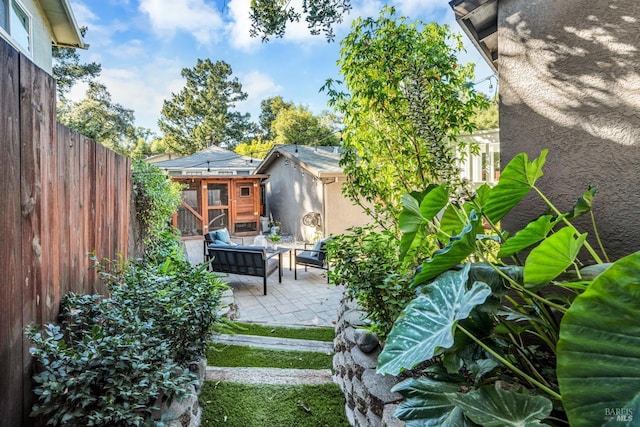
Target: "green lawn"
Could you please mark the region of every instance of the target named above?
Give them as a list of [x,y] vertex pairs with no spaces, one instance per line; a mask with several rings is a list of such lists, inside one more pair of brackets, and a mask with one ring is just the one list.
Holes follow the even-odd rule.
[[217,344],[210,344],[207,353],[208,366],[229,367],[262,367],[308,369],[332,369],[332,355],[323,353],[303,351],[296,351],[274,350],[242,346],[230,345],[215,343]]
[[230,322],[233,332],[237,334],[248,335],[274,337],[312,340],[319,341],[332,342],[335,336],[334,328],[328,327],[303,327],[299,328],[283,327],[268,326],[257,324],[237,322]]
[[232,383],[218,383],[207,381],[204,385],[200,398],[203,408],[202,427],[228,426],[228,427],[335,427],[349,426],[344,409],[344,397],[337,384],[309,385],[252,385]]

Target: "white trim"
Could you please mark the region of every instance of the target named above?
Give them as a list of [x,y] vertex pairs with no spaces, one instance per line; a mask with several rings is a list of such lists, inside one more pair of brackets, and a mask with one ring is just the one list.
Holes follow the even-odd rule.
[[[0,34],[10,45],[30,58],[33,58],[34,47],[33,32],[33,17],[26,7],[18,0],[7,0],[4,5],[7,9],[7,23],[6,21],[7,29],[1,26],[0,27]],[[26,16],[28,23],[28,48],[25,48],[11,35],[16,33],[12,29],[12,18],[14,15],[14,5],[22,13]]]

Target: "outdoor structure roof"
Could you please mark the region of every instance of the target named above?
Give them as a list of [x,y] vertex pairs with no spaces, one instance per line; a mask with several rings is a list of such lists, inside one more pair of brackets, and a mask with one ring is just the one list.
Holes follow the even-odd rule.
[[339,166],[340,156],[340,147],[334,146],[316,146],[294,145],[276,145],[269,153],[256,169],[254,173],[266,173],[269,167],[278,157],[283,156],[298,164],[305,169],[319,178],[341,176],[343,175],[343,169]]
[[52,42],[55,46],[68,47],[87,49],[89,47],[84,42],[70,5],[68,0],[39,0],[40,5],[49,23],[53,38]]
[[498,4],[498,0],[450,0],[449,4],[455,12],[456,20],[483,56],[494,72],[497,72],[498,48],[497,20]]
[[191,170],[195,171],[222,170],[236,170],[253,171],[259,162],[248,157],[240,155],[234,152],[215,146],[211,146],[201,151],[188,156],[178,158],[155,163],[155,165],[163,169],[171,171],[187,171]]

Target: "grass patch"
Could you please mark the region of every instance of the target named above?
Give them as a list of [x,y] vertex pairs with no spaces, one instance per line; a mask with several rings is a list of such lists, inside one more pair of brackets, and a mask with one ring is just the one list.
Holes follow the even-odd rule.
[[295,328],[287,327],[267,326],[258,324],[238,322],[231,322],[232,331],[237,334],[260,336],[286,338],[312,340],[319,341],[332,342],[335,336],[334,328],[328,327],[309,327]]
[[318,352],[275,350],[215,343],[208,346],[207,353],[208,366],[227,367],[262,367],[308,369],[332,369],[332,355]]
[[340,388],[336,384],[308,385],[254,385],[231,383],[217,383],[206,380],[199,398],[203,407],[202,422],[203,427],[223,426],[228,427],[281,427],[285,426],[308,427],[336,427],[349,426],[344,410],[345,400]]

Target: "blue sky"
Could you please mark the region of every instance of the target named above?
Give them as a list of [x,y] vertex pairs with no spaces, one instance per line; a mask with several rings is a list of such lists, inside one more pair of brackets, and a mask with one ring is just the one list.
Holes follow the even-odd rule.
[[[397,12],[411,19],[450,25],[454,31],[461,32],[447,0],[352,0],[353,10],[336,30],[336,41],[328,44],[324,36],[311,36],[304,22],[289,26],[285,37],[265,43],[249,35],[249,0],[73,0],[71,4],[78,24],[89,28],[85,40],[90,46],[87,51],[80,51],[82,61],[94,61],[102,64],[102,73],[99,79],[106,85],[114,101],[134,111],[137,125],[158,131],[157,124],[163,101],[184,87],[184,81],[180,75],[181,68],[193,68],[198,58],[228,62],[249,98],[235,107],[237,111],[251,114],[252,121],[258,121],[261,100],[278,95],[297,105],[304,105],[317,114],[328,109],[326,95],[318,91],[328,78],[340,79],[336,62],[339,58],[339,42],[349,31],[351,21],[358,16],[377,16],[385,3],[396,5]],[[481,80],[493,73],[470,42],[465,38],[467,52],[460,61],[476,63],[476,81]],[[70,95],[72,99],[80,99],[84,93],[85,87],[79,84]],[[486,81],[477,88],[486,93],[492,92]],[[300,4],[302,0],[292,0],[292,4]]]

